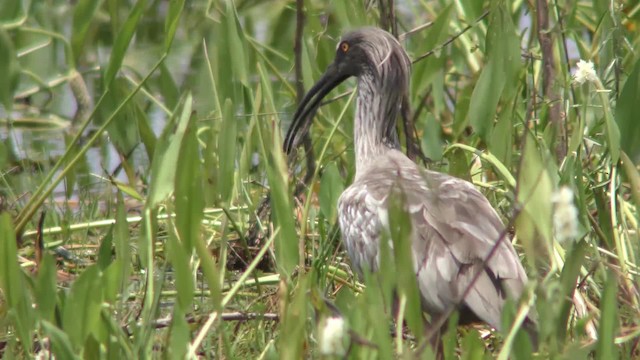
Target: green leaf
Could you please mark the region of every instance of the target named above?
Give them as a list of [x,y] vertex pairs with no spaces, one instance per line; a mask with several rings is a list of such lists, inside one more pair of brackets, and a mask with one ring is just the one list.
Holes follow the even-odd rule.
[[165,106],[169,108],[176,108],[180,95],[178,87],[172,75],[170,70],[167,66],[166,62],[163,62],[160,66],[160,75],[159,79],[160,83],[160,91],[164,100]]
[[64,332],[51,323],[44,320],[40,323],[45,333],[50,340],[51,344],[51,350],[55,357],[61,359],[82,359],[75,352],[72,345],[68,334]]
[[128,296],[127,289],[129,285],[131,269],[131,241],[130,237],[124,198],[121,192],[117,192],[116,218],[116,222],[113,228],[114,241],[116,256],[120,264],[119,293],[126,297]]
[[[298,264],[299,260],[298,246],[291,246],[297,243],[294,239],[299,238],[296,234],[293,208],[288,187],[288,173],[284,155],[282,151],[282,143],[277,119],[272,118],[271,122],[256,120],[262,156],[264,160],[271,192],[270,197],[273,211],[275,228],[279,230],[275,239],[275,245],[277,264],[280,272],[288,277]],[[273,114],[277,113],[273,98],[269,81],[262,66],[258,63],[258,71],[261,77],[261,85],[260,89],[264,89],[265,93],[264,103],[266,112]],[[254,113],[258,113],[261,99],[258,91],[254,105]]]
[[191,253],[195,243],[201,237],[201,221],[203,217],[204,202],[203,193],[203,176],[195,127],[191,125],[187,127],[183,140],[179,158],[181,159],[176,165],[175,198],[176,225],[182,245],[187,253]]
[[114,178],[110,178],[111,183],[122,193],[123,193],[132,198],[136,200],[143,201],[144,201],[144,199],[142,195],[132,186],[117,180]]
[[[584,138],[585,122],[583,121],[577,121],[576,114],[572,112],[568,115],[570,116],[569,123],[577,123],[573,128],[570,135],[568,149],[568,154],[572,154],[577,152],[579,148],[583,143]],[[586,107],[586,104],[582,105]]]
[[167,124],[157,144],[153,158],[154,160],[151,166],[151,181],[149,193],[147,201],[147,207],[152,208],[168,197],[174,190],[176,172],[175,171],[180,160],[180,151],[186,130],[191,121],[192,95],[188,94],[182,106],[182,110],[179,115],[174,110],[174,115]]
[[418,338],[422,338],[423,328],[423,323],[421,301],[421,296],[417,286],[416,277],[416,273],[413,267],[412,228],[412,224],[410,215],[406,210],[406,203],[407,195],[403,189],[397,186],[393,186],[387,203],[388,211],[389,234],[393,243],[393,256],[395,264],[395,272],[393,275],[397,287],[398,297],[406,297],[406,304],[405,319],[413,334]]
[[81,55],[89,30],[89,28],[93,21],[96,12],[103,0],[79,0],[73,9],[73,24],[71,34],[71,47],[73,52],[74,60],[77,62]]
[[480,157],[483,161],[487,162],[491,165],[493,169],[511,188],[515,188],[516,184],[516,181],[513,176],[504,164],[492,154],[490,153],[481,152],[480,150],[464,144],[457,143],[451,145],[445,150],[445,154],[457,148],[467,151],[476,156]]
[[618,289],[617,282],[617,275],[612,271],[608,271],[600,304],[600,323],[598,335],[598,340],[596,348],[596,359],[618,359],[618,349],[614,342],[618,325],[618,314],[617,293]]
[[174,39],[175,35],[184,6],[185,0],[170,0],[169,3],[169,8],[165,20],[165,24],[164,51],[169,52]]
[[37,304],[37,311],[40,320],[54,321],[54,312],[57,300],[57,291],[56,287],[57,283],[57,269],[55,265],[55,259],[49,254],[44,254],[43,258],[39,266],[37,277],[35,283],[35,300]]
[[450,360],[457,359],[456,353],[457,337],[457,327],[459,319],[459,313],[455,310],[447,320],[447,329],[442,335],[442,347],[444,358],[446,360]]
[[463,337],[461,344],[462,352],[461,360],[480,360],[484,359],[485,346],[477,330],[473,329]]
[[500,73],[499,65],[494,61],[490,60],[483,70],[475,87],[470,102],[468,114],[469,119],[467,122],[471,124],[474,129],[485,142],[490,142],[489,138],[494,120],[495,113],[501,93],[505,83],[504,77]]
[[190,341],[191,342],[189,325],[185,319],[185,314],[176,307],[175,306],[173,313],[169,338],[169,343],[167,349],[169,359],[182,359],[186,358],[186,355]]
[[287,299],[284,300],[285,307],[282,312],[284,315],[280,327],[280,335],[278,338],[281,359],[304,359],[303,352],[306,341],[307,316],[308,300],[309,276],[303,275],[298,279],[294,294],[289,296],[290,286],[288,290],[286,284],[279,285],[285,288],[280,290]]
[[109,87],[120,69],[128,47],[135,33],[136,28],[146,5],[146,0],[138,0],[129,15],[123,26],[117,34],[111,52],[111,56],[108,64],[106,68],[103,80],[107,88]]
[[630,159],[627,155],[623,150],[621,153],[621,160],[622,168],[626,177],[629,181],[631,189],[631,193],[636,205],[640,204],[640,174],[638,170]]
[[433,161],[438,161],[442,160],[444,142],[441,136],[442,131],[441,126],[432,113],[428,113],[426,117],[426,123],[424,127],[424,134],[422,138],[422,147],[426,156]]
[[[391,302],[393,284],[391,282],[395,271],[393,262],[391,258],[393,255],[389,246],[380,246],[380,278],[365,269],[364,270],[364,281],[366,288],[364,295],[360,297],[359,309],[363,309],[367,318],[367,326],[366,331],[377,346],[377,355],[379,359],[393,359],[393,351],[389,327],[390,319],[389,314],[391,310],[390,302]],[[380,244],[388,244],[388,241],[384,241]]]
[[175,272],[175,282],[177,293],[177,305],[182,313],[189,311],[193,298],[195,286],[194,284],[190,266],[190,249],[185,247],[179,241],[174,231],[171,231],[167,243],[167,254]]
[[504,110],[499,116],[491,137],[492,141],[488,144],[491,152],[502,164],[509,164],[511,160],[514,138],[512,134],[512,112]]
[[336,8],[331,13],[337,18],[337,23],[341,25],[340,27],[345,29],[354,28],[371,25],[371,19],[367,18],[366,14],[367,12],[363,3],[359,1],[340,1],[331,4]]
[[[419,96],[423,93],[424,89],[431,84],[433,76],[437,73],[443,73],[445,70],[444,64],[447,58],[444,52],[439,53],[435,53],[425,59],[414,64],[412,71],[412,94]],[[440,12],[433,23],[429,28],[426,37],[415,44],[420,48],[420,53],[429,51],[437,47],[450,36],[448,33],[450,22],[450,16],[453,5],[448,5]]]
[[470,103],[471,97],[475,88],[476,87],[472,86],[476,84],[469,84],[460,90],[454,111],[454,116],[452,128],[453,134],[453,139],[457,141],[461,136],[464,136],[464,133],[469,123],[469,118],[468,114]]
[[[74,195],[74,190],[77,178],[78,173],[80,169],[76,169],[76,167],[72,167],[65,177],[65,195],[68,200]],[[79,150],[77,146],[71,146],[74,140],[71,134],[64,134],[65,147],[69,150],[66,152],[70,155],[76,155]]]
[[24,1],[2,1],[0,4],[0,28],[9,30],[15,27],[20,26],[21,22],[26,18],[26,12],[25,12],[28,2]]
[[113,227],[109,229],[109,230],[102,239],[98,251],[97,256],[98,258],[96,263],[101,270],[105,270],[113,261],[112,256],[113,248],[112,250],[113,242]]
[[[135,101],[129,101],[122,107],[118,116],[108,125],[107,129],[110,139],[118,151],[124,156],[128,156],[137,147],[140,142],[140,136],[138,132],[138,115],[144,115],[144,112],[137,110],[139,106]],[[105,94],[104,105],[99,109],[101,116],[100,123],[110,116],[114,110],[120,107],[130,94],[130,86],[126,79],[122,78],[116,78],[111,84],[110,91]]]
[[320,184],[319,197],[319,203],[321,211],[331,224],[335,223],[337,212],[337,207],[338,199],[344,189],[344,185],[335,162],[331,162],[323,170]]
[[486,143],[490,143],[491,131],[499,101],[503,97],[507,100],[513,97],[517,88],[511,85],[517,81],[520,64],[520,43],[508,10],[504,2],[499,2],[498,6],[492,6],[486,41],[487,45],[487,55],[488,61],[482,72],[471,97],[468,114],[469,121],[479,135]]
[[638,59],[635,64],[621,91],[620,96],[617,100],[615,115],[615,119],[621,135],[620,142],[621,149],[627,154],[632,161],[637,165],[640,161],[640,142],[637,140],[640,139],[640,126],[638,126],[638,114],[637,110],[638,104],[638,99],[640,99],[640,59]]
[[230,57],[231,63],[232,75],[231,79],[239,80],[243,85],[248,86],[248,81],[247,70],[244,45],[246,41],[235,7],[234,2],[230,0],[226,0],[226,14],[225,18],[227,41],[228,48],[226,49]]
[[[157,139],[153,130],[149,122],[149,119],[146,114],[141,107],[135,105],[134,110],[136,112],[136,116],[138,127],[137,131],[138,131],[140,139],[144,145],[146,150],[147,155],[151,164],[153,161],[153,157],[155,150]],[[176,97],[174,102],[173,99],[169,99],[165,98],[167,101],[167,105],[170,105],[173,109],[177,104],[179,94],[175,93]],[[163,96],[166,96],[166,93],[163,93]],[[161,64],[164,65],[164,62]]]
[[90,333],[94,331],[100,319],[102,300],[102,275],[97,265],[92,265],[85,270],[74,282],[68,294],[64,306],[63,319],[63,327],[75,349],[80,349]]
[[539,148],[533,135],[527,132],[526,137],[526,142],[522,157],[518,179],[518,187],[517,200],[522,208],[516,222],[516,232],[527,252],[532,258],[544,247],[550,251],[552,242],[553,229],[552,216],[552,204],[551,199],[554,186],[545,166],[546,161],[542,153],[548,155],[542,147]]
[[472,182],[471,178],[470,173],[469,161],[463,150],[458,148],[453,148],[449,149],[446,149],[446,158],[449,164],[447,172],[450,175],[463,179],[467,181]]
[[561,310],[557,319],[557,330],[558,341],[561,345],[565,340],[567,333],[564,329],[568,329],[570,313],[573,305],[571,300],[576,290],[576,284],[586,253],[587,245],[585,241],[581,241],[574,244],[566,258],[560,277],[562,297],[563,300]]
[[230,203],[234,188],[236,171],[237,131],[237,125],[238,119],[235,117],[233,105],[230,99],[227,98],[224,105],[223,117],[222,122],[222,126],[218,143],[219,165],[218,185],[219,197],[221,203],[225,205]]
[[5,212],[0,213],[0,288],[5,299],[7,310],[11,320],[8,322],[15,327],[18,337],[23,344],[31,344],[32,334],[34,324],[33,311],[30,297],[26,291],[25,284],[25,275],[18,264],[18,260],[16,241],[16,237],[9,213]]
[[14,92],[18,85],[19,65],[13,42],[11,38],[4,29],[0,27],[0,73],[3,79],[0,83],[0,102],[8,110],[12,110]]
[[[605,107],[605,126],[606,132],[605,132],[607,141],[608,149],[610,153],[612,163],[617,164],[619,160],[620,156],[621,144],[620,140],[621,138],[620,130],[617,124],[612,117],[612,116],[608,107]],[[604,93],[600,94],[603,101],[609,101],[609,98]]]
[[122,279],[123,260],[116,258],[104,268],[99,268],[102,272],[103,295],[105,303],[114,304],[118,299],[125,307],[128,301],[128,294],[125,292],[121,292],[123,284]]

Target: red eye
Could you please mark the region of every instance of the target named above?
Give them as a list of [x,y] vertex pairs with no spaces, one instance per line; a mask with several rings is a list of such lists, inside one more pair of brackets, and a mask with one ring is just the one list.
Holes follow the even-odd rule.
[[347,42],[343,42],[340,44],[340,48],[343,53],[349,52],[348,51],[350,47],[348,43]]

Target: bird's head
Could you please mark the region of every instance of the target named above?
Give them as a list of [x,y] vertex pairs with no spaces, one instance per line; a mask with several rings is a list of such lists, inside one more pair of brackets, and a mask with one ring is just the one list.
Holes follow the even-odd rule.
[[337,46],[335,59],[329,66],[318,82],[311,88],[300,103],[284,141],[284,149],[287,154],[299,145],[304,134],[308,131],[311,121],[323,98],[333,89],[350,77],[354,76],[377,88],[378,93],[383,95],[392,93],[400,98],[404,95],[408,88],[411,62],[405,51],[397,40],[390,33],[378,28],[369,27],[359,29],[348,33],[343,36]]

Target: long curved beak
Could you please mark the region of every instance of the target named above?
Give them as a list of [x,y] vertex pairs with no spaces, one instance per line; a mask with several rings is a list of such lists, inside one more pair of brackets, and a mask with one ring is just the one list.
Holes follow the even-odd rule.
[[303,137],[308,131],[314,115],[319,107],[322,100],[327,94],[350,76],[342,72],[334,62],[327,69],[318,82],[307,92],[296,111],[291,124],[285,137],[283,147],[284,151],[289,154],[299,145]]

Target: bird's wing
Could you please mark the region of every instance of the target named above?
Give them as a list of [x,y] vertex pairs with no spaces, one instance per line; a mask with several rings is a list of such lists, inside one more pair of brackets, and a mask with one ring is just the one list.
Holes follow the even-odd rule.
[[[419,174],[424,180],[422,187],[422,199],[409,197],[407,206],[412,216],[414,231],[414,245],[419,284],[427,292],[431,291],[433,284],[437,284],[436,300],[445,305],[454,304],[460,301],[482,320],[499,329],[500,325],[502,308],[507,295],[518,299],[528,278],[505,231],[505,227],[496,212],[485,197],[470,182],[435,172],[426,171]],[[463,300],[461,298],[476,275],[477,278]],[[493,250],[493,254],[484,268],[483,262]],[[496,242],[502,238],[494,251]]]
[[[417,166],[402,154],[394,151],[384,159],[371,165],[352,187],[361,197],[357,202],[366,208],[366,214],[376,214],[376,226],[388,226],[387,212],[389,195],[393,187],[399,187],[405,194],[405,208],[411,217],[414,266],[425,310],[433,315],[444,312],[449,306],[466,305],[478,318],[500,330],[501,312],[507,295],[517,299],[522,293],[527,277],[502,223],[498,215],[485,197],[469,182],[441,173],[420,170]],[[483,263],[501,236],[503,238],[484,268]],[[465,298],[460,299],[478,272],[479,276]],[[377,241],[375,241],[374,254],[368,254],[377,258]],[[351,238],[359,238],[354,232]],[[352,198],[359,197],[351,194]]]

